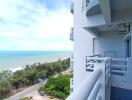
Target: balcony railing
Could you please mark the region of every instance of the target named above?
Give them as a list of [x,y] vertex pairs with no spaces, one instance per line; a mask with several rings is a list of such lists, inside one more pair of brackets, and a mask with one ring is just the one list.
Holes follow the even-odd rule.
[[[83,81],[80,85],[66,100],[109,100],[110,95],[110,91],[109,86],[110,85],[108,81],[110,80],[110,69],[109,62],[110,62],[109,58],[105,58],[91,57],[86,57],[86,63],[92,64],[94,66],[93,68],[93,72],[89,71],[91,74],[86,78],[87,79]],[[107,99],[106,97],[107,95]]]
[[73,91],[73,78],[70,78],[70,93],[74,92]]
[[70,7],[70,11],[73,15],[74,11],[74,3],[72,1]]
[[[78,88],[66,99],[69,100],[110,100],[110,95],[111,85],[112,85],[121,86],[124,81],[125,83],[128,76],[128,59],[123,59],[111,58],[107,57],[103,58],[99,57],[99,55],[94,55],[92,56],[86,56],[86,71],[91,74],[78,86]],[[113,85],[113,83],[114,81],[114,85]]]
[[111,61],[111,73],[112,85],[114,86],[123,87],[124,85],[123,84],[127,83],[128,71],[128,60],[126,59],[122,59],[112,58]]
[[[94,90],[94,87],[99,77],[101,76],[102,72],[101,70],[96,70],[93,74],[84,81],[79,87],[79,88],[74,91],[66,100],[87,100],[87,98],[90,94],[93,89],[93,92],[98,92],[100,88],[100,82]],[[97,87],[98,90],[96,90]],[[97,94],[93,95],[96,96],[96,95]]]
[[101,12],[101,10],[99,4],[99,0],[86,0],[86,16],[89,17],[87,16],[92,16],[98,14],[102,13]]
[[125,59],[113,59],[115,58],[111,59],[112,63],[112,71],[111,69],[112,75],[125,76],[127,75],[127,60]]
[[70,40],[73,41],[74,39],[74,28],[71,28],[70,35]]
[[74,64],[73,60],[71,61],[70,59],[70,69],[73,70],[73,64]]

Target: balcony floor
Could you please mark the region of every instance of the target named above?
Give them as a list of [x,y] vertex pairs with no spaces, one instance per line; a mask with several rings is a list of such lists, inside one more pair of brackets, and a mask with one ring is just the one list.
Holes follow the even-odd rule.
[[111,90],[111,100],[132,100],[132,90],[123,89],[123,88],[112,87]]

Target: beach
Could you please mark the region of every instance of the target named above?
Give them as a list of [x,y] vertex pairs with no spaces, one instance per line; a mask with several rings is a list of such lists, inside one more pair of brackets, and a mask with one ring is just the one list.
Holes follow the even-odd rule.
[[64,59],[70,57],[70,51],[0,51],[0,70],[10,70],[14,72],[14,71],[22,69],[27,65],[30,65],[36,63],[43,63],[55,61],[59,59]]

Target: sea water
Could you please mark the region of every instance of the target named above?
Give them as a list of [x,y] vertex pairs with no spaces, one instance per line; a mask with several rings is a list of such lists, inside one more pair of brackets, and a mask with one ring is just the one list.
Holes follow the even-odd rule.
[[49,62],[59,60],[57,59],[62,59],[70,57],[70,51],[0,51],[0,70],[10,70],[15,71],[21,69],[26,65],[29,65],[40,62],[41,63]]

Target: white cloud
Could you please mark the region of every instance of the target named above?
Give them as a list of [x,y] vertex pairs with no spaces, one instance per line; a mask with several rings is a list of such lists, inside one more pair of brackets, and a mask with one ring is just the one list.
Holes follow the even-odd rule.
[[69,32],[70,28],[72,25],[72,16],[64,10],[63,11],[59,11],[53,12],[48,16],[42,17],[39,19],[38,18],[38,23],[37,25],[33,27],[33,29],[34,27],[33,32],[36,32],[36,35],[40,37],[40,36],[43,37],[41,36],[46,37],[52,37],[60,35],[58,36],[66,35],[66,37]]

